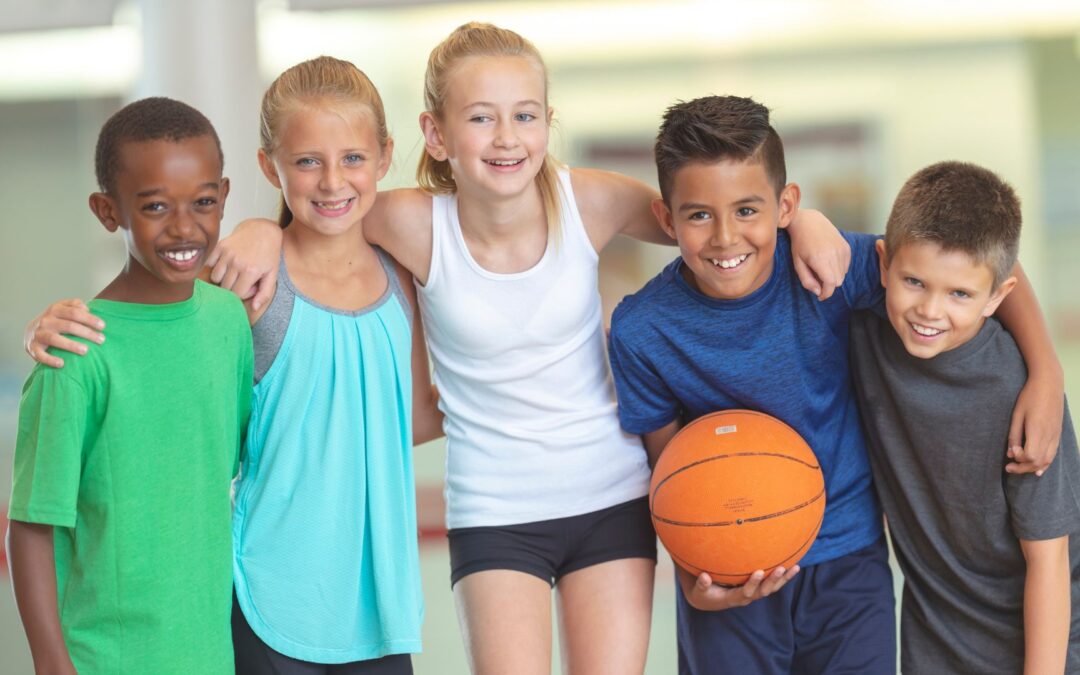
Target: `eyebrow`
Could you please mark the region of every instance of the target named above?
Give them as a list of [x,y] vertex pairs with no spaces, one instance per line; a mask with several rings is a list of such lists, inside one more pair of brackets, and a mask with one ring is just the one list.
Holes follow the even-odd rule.
[[[138,192],[135,196],[138,198],[142,198],[154,196],[165,192],[165,188],[154,188]],[[220,183],[216,182],[206,182],[197,187],[199,190],[206,189],[217,189],[220,187]]]
[[[709,210],[713,205],[694,202],[687,202],[680,205],[678,209],[681,212],[691,210]],[[755,195],[744,197],[732,203],[735,205],[756,204],[765,202],[765,198]]]
[[[461,110],[469,110],[473,108],[484,107],[497,107],[496,103],[485,101],[477,101],[464,106]],[[526,106],[531,105],[543,108],[543,104],[539,101],[534,99],[525,99],[513,103],[513,106]]]

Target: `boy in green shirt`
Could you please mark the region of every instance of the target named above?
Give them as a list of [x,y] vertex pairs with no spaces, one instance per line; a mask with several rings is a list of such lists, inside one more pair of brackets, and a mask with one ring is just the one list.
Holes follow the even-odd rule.
[[228,187],[219,140],[209,120],[188,105],[164,98],[149,98],[128,105],[105,122],[98,139],[95,161],[100,191],[90,195],[90,208],[108,231],[123,233],[129,257],[122,272],[90,303],[90,310],[110,324],[109,341],[59,370],[37,365],[24,386],[20,407],[9,530],[9,556],[16,597],[37,673],[232,673],[231,602],[230,486],[250,405],[252,374],[251,338],[245,313],[236,296],[195,279],[216,241]]

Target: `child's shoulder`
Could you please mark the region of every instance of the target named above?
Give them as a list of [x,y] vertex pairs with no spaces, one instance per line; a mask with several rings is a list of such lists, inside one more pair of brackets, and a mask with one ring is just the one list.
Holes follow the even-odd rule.
[[247,325],[247,315],[242,302],[233,292],[221,288],[213,284],[198,279],[195,286],[200,294],[200,308],[213,317],[221,317],[229,321],[238,321]]

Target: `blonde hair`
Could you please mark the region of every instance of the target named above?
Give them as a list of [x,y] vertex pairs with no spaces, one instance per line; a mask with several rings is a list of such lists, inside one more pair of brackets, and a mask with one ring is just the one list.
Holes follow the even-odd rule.
[[[351,62],[327,56],[322,56],[294,65],[280,74],[268,88],[263,96],[260,111],[260,146],[268,155],[276,149],[278,136],[284,118],[296,108],[305,105],[315,105],[334,108],[348,108],[360,104],[370,110],[379,147],[385,151],[389,138],[382,100],[377,90],[367,76]],[[282,195],[279,223],[284,229],[292,220],[293,216]]]
[[[532,43],[515,32],[486,23],[470,22],[459,27],[431,51],[428,61],[424,81],[424,100],[426,108],[439,120],[443,120],[450,76],[461,59],[474,56],[521,57],[533,60],[544,75],[544,104],[546,109],[548,83],[546,66],[539,52]],[[557,240],[559,233],[560,196],[556,161],[548,151],[536,179],[544,210],[550,239]],[[417,185],[430,194],[453,194],[457,189],[449,162],[436,160],[428,152],[423,152],[416,173]]]

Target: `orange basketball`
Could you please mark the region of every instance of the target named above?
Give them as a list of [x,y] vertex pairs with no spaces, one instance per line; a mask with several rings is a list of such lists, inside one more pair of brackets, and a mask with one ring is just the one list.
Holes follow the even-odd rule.
[[745,410],[730,410],[705,415],[680,430],[665,448],[653,472],[650,490],[650,507],[656,532],[676,563],[696,576],[704,570],[715,583],[732,586],[742,585],[758,568],[770,573],[777,566],[791,567],[801,559],[816,537],[823,519],[826,497],[823,475],[814,453],[798,433],[784,423],[766,414]]

